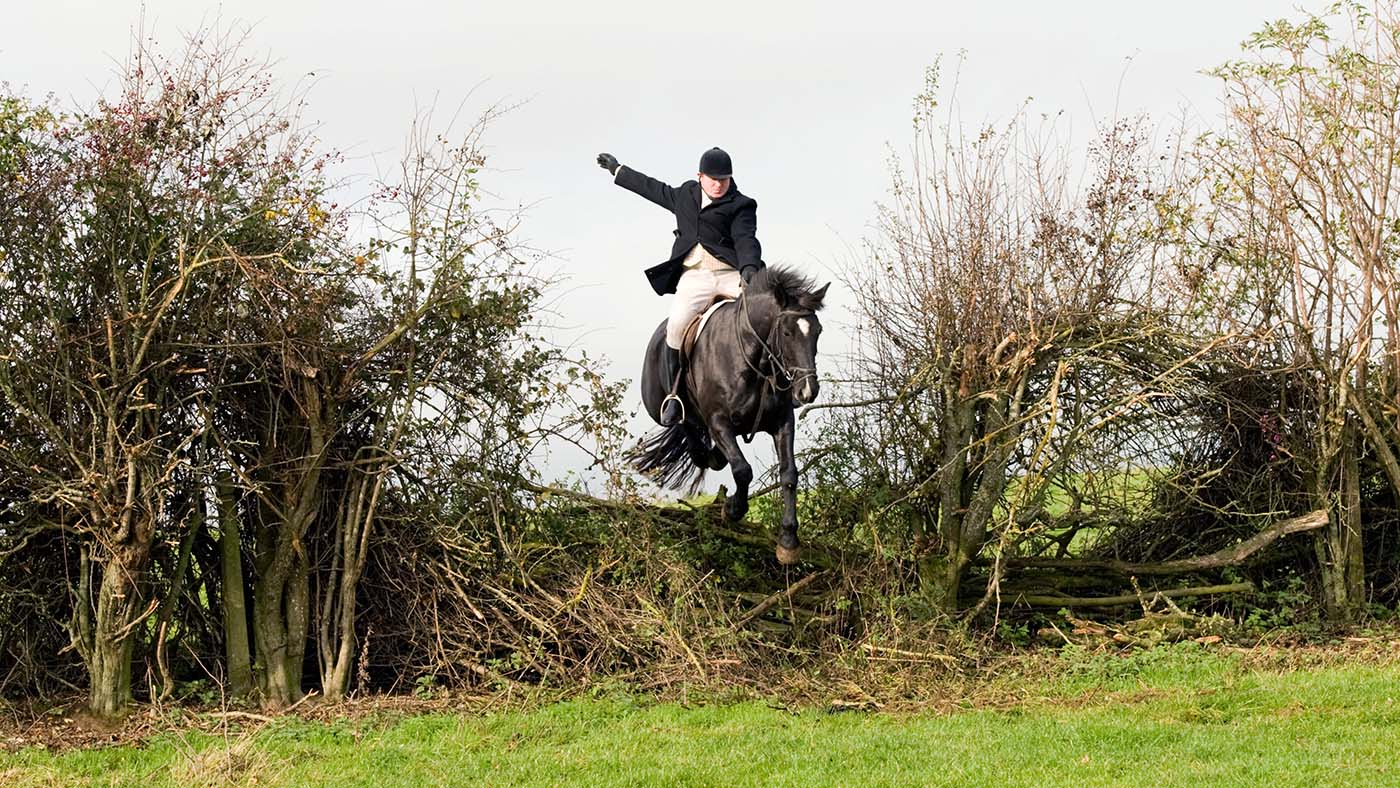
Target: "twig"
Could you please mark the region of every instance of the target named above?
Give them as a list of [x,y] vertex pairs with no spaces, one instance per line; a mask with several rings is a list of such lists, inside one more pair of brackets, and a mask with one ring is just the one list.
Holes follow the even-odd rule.
[[153,599],[147,609],[112,636],[113,642],[119,642],[124,639],[139,625],[147,618],[156,611],[159,605],[159,600]]
[[906,658],[900,661],[942,662],[949,664],[957,664],[957,658],[948,655],[926,652],[917,652],[865,642],[858,645],[862,650],[892,655],[894,657],[887,657],[883,659],[891,659],[895,657]]
[[291,712],[318,694],[315,690],[309,691],[301,698],[281,712],[286,714]]
[[818,578],[827,574],[829,570],[821,570],[803,578],[785,589],[770,595],[739,619],[730,629],[737,630],[763,614],[781,601],[791,600],[792,596],[808,586]]
[[[208,717],[224,719],[236,718],[249,719],[265,723],[271,723],[275,721],[275,718],[250,712],[236,711],[212,712],[207,714]],[[287,710],[290,711],[291,707]]]

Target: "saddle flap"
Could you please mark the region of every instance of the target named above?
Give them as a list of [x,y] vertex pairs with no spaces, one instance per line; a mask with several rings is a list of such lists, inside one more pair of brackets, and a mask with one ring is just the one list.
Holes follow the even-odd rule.
[[699,336],[710,316],[725,304],[733,303],[737,299],[727,298],[723,296],[716,296],[710,305],[698,314],[688,323],[682,338],[682,353],[688,359],[692,352]]

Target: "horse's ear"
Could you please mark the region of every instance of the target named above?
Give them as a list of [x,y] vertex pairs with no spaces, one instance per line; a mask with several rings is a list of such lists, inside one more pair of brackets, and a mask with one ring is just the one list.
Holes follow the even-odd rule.
[[814,292],[803,295],[799,300],[801,306],[812,311],[816,311],[822,308],[825,295],[831,283],[827,283],[818,290]]

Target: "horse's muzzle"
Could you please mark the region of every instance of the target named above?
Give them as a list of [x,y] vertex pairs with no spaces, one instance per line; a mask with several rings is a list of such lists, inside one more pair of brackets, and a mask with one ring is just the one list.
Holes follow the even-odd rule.
[[819,392],[819,383],[816,375],[813,373],[802,377],[793,387],[793,397],[796,402],[801,405],[806,405],[812,403],[816,398]]

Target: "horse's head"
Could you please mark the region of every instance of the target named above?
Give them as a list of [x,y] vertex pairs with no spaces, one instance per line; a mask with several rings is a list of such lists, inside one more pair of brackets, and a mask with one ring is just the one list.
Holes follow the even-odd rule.
[[823,329],[816,313],[821,309],[829,283],[816,290],[808,278],[782,267],[768,267],[756,274],[749,286],[754,295],[772,299],[767,340],[777,363],[776,371],[788,378],[793,398],[797,404],[808,404],[816,400],[819,390],[816,360],[818,339]]

